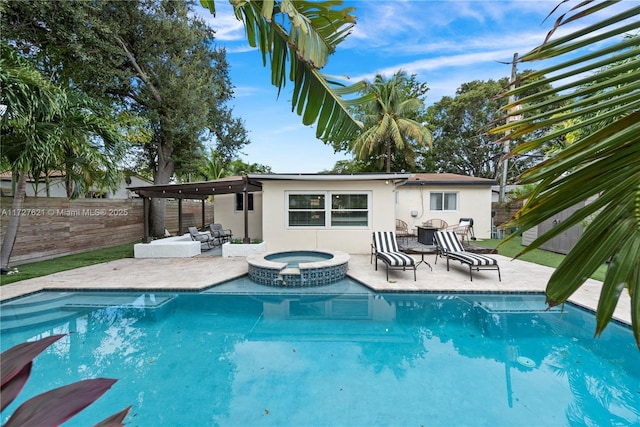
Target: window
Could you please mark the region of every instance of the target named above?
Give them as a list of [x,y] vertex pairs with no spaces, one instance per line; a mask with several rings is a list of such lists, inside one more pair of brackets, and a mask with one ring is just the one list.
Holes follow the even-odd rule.
[[331,220],[331,227],[348,226],[368,226],[368,198],[366,194],[332,194]]
[[457,197],[458,193],[454,192],[430,192],[430,211],[457,211]]
[[289,226],[314,227],[321,227],[325,226],[326,209],[325,204],[325,194],[289,194],[288,200],[289,206]]
[[320,228],[343,227],[367,227],[369,223],[369,202],[370,198],[369,193],[316,192],[312,193],[287,193],[288,227],[311,227]]
[[[236,196],[235,203],[235,210],[238,211],[244,211],[244,193],[236,193],[235,196]],[[252,193],[248,193],[248,211],[253,211],[254,209],[254,194]]]

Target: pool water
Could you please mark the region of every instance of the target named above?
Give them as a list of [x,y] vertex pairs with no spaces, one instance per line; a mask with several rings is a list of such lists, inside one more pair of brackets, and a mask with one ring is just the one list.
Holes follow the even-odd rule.
[[265,256],[265,259],[270,261],[287,263],[287,267],[293,268],[297,268],[300,263],[305,263],[323,261],[333,258],[333,254],[315,251],[288,251],[286,252],[281,252]]
[[[305,289],[274,289],[250,283],[244,278],[197,293],[44,293],[2,304],[2,351],[20,342],[58,333],[69,333],[35,360],[32,375],[20,397],[20,402],[35,394],[82,379],[97,377],[118,378],[118,382],[103,397],[64,425],[79,426],[91,425],[130,405],[134,406],[126,421],[135,426],[489,426],[640,425],[640,356],[629,327],[611,323],[601,338],[593,339],[594,314],[571,305],[547,311],[542,294],[375,293],[349,279],[327,286]],[[1,414],[3,423],[18,405],[15,401]]]

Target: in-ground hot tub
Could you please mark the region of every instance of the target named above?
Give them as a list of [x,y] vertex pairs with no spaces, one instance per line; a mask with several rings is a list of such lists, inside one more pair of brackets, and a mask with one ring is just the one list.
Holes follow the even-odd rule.
[[345,252],[329,250],[298,250],[294,251],[283,251],[252,254],[246,258],[249,265],[248,272],[250,278],[257,283],[270,286],[290,286],[294,287],[311,286],[318,286],[333,283],[344,278],[348,270],[349,255]]

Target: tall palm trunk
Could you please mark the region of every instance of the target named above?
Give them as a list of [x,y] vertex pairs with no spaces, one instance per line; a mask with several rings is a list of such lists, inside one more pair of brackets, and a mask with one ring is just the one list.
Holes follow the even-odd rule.
[[2,242],[2,247],[0,250],[0,268],[2,274],[6,274],[9,270],[9,261],[15,242],[20,220],[20,213],[24,205],[24,201],[26,190],[27,173],[22,172],[16,173],[18,177],[17,183],[12,205],[12,215],[10,215],[7,227]]
[[391,172],[391,140],[387,138],[386,147],[386,172],[389,173]]

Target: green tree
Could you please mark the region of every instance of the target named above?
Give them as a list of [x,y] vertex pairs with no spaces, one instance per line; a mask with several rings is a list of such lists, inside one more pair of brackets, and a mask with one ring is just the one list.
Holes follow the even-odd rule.
[[84,195],[89,189],[102,190],[115,190],[123,175],[119,168],[126,147],[121,136],[110,115],[110,111],[101,104],[87,97],[84,93],[62,89],[66,94],[61,110],[51,118],[51,122],[55,124],[58,137],[60,143],[52,163],[45,166],[45,172],[54,171],[63,171],[67,198],[73,198]]
[[[499,109],[506,101],[495,99],[508,84],[507,78],[499,80],[473,81],[463,84],[457,89],[454,97],[446,96],[428,108],[429,122],[432,128],[435,142],[433,149],[423,152],[421,169],[430,172],[445,172],[493,179],[497,177],[499,163],[503,153],[502,145],[495,143],[501,137],[482,132],[486,125],[500,116]],[[517,176],[517,170],[512,165],[511,176]]]
[[431,134],[426,125],[415,120],[424,104],[420,99],[408,96],[406,89],[409,78],[404,71],[398,71],[390,79],[386,79],[381,75],[377,75],[372,83],[367,86],[367,91],[376,98],[364,105],[362,117],[363,129],[352,141],[351,148],[357,159],[376,159],[384,164],[387,173],[391,172],[391,168],[393,155],[400,156],[406,160],[411,167],[415,165],[415,155],[414,146],[420,146],[431,145]]
[[260,173],[264,174],[271,173],[271,167],[257,163],[252,163],[248,164],[239,159],[234,159],[229,163],[227,167],[229,175],[238,176],[245,175],[251,173]]
[[[62,83],[78,86],[113,106],[117,116],[127,110],[145,119],[151,134],[151,139],[141,139],[137,150],[137,168],[152,171],[155,184],[167,184],[175,176],[193,172],[194,157],[200,152],[208,135],[216,135],[224,155],[239,149],[248,142],[242,122],[235,120],[225,104],[233,95],[224,49],[212,49],[214,32],[192,13],[193,2],[143,0],[132,2],[101,1],[91,2],[80,1],[58,2],[37,1],[31,2],[10,2],[2,25],[11,28],[10,36],[25,55],[33,55],[43,69]],[[157,235],[164,232],[164,199],[154,199],[152,206],[152,234]]]
[[[536,183],[536,188],[508,226],[524,231],[578,203],[596,198],[557,226],[537,238],[523,253],[535,248],[573,226],[588,220],[583,236],[552,275],[545,289],[549,305],[561,304],[569,298],[599,266],[606,262],[608,267],[598,303],[596,333],[600,334],[609,322],[619,298],[625,290],[630,294],[632,327],[636,341],[640,348],[640,264],[637,257],[640,252],[640,49],[637,37],[623,36],[640,28],[640,7],[635,3],[603,2],[580,3],[559,18],[543,43],[520,59],[524,62],[553,59],[557,62],[528,75],[517,88],[503,95],[516,96],[546,84],[555,84],[551,92],[559,97],[555,103],[561,106],[540,114],[528,114],[549,103],[543,91],[521,98],[516,102],[525,106],[520,112],[525,115],[523,120],[506,124],[493,130],[498,135],[510,130],[509,138],[516,139],[543,129],[555,130],[512,148],[513,155],[525,155],[578,129],[590,130],[575,133],[576,139],[551,157],[528,170],[520,178],[522,183]],[[596,19],[594,23],[564,35],[555,37],[555,30],[570,22],[574,23],[587,17]],[[619,10],[622,3],[622,10],[613,14],[607,9],[615,4]],[[502,108],[507,112],[515,103]]]
[[[118,153],[118,135],[106,119],[88,108],[88,103],[77,103],[76,94],[54,85],[42,76],[38,71],[3,42],[0,46],[2,53],[0,60],[0,85],[3,89],[0,101],[7,109],[1,119],[2,141],[2,161],[9,165],[17,182],[12,207],[12,212],[20,212],[24,203],[27,175],[32,174],[39,177],[41,171],[47,171],[60,166],[61,157],[71,151],[77,161],[92,161],[92,166],[86,170],[102,173],[103,183],[112,178],[113,170],[111,153]],[[11,215],[3,240],[0,261],[3,273],[8,270],[9,261],[19,226],[20,215]]]

